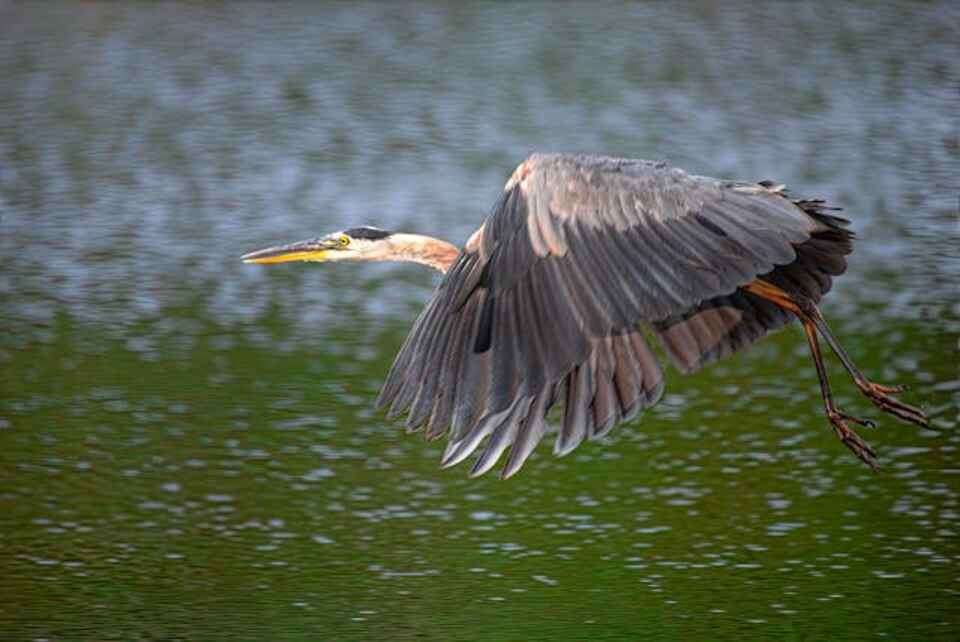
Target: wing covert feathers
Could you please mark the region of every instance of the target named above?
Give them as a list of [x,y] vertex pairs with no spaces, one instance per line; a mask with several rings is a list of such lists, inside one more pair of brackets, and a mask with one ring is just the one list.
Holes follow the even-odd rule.
[[832,277],[843,273],[852,244],[846,221],[831,214],[822,201],[790,201],[782,187],[767,183],[739,183],[692,176],[661,163],[584,156],[534,155],[516,170],[483,226],[471,238],[416,321],[390,371],[377,403],[392,415],[407,412],[407,430],[425,429],[427,437],[450,436],[442,464],[449,467],[480,451],[470,475],[487,473],[506,452],[503,478],[517,472],[546,432],[546,415],[555,404],[564,408],[553,451],[561,456],[588,439],[597,439],[658,401],[663,391],[663,374],[640,329],[645,325],[659,339],[672,363],[686,373],[740,349],[792,320],[782,309],[739,288],[761,276],[784,289],[818,299],[829,290]]

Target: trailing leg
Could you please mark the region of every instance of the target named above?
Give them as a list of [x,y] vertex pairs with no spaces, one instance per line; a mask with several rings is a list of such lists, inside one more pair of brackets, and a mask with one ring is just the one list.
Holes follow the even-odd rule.
[[809,301],[802,311],[801,321],[806,317],[824,337],[853,379],[861,393],[882,410],[897,417],[902,420],[925,426],[929,425],[929,421],[925,413],[920,409],[905,403],[891,396],[891,394],[901,392],[907,389],[907,385],[884,385],[871,382],[858,370],[830,330],[815,304]]
[[747,291],[771,301],[793,313],[805,324],[812,323],[825,339],[851,376],[861,393],[882,410],[899,418],[923,426],[930,425],[925,412],[901,401],[890,395],[907,390],[905,385],[883,385],[869,381],[858,369],[833,334],[814,302],[804,298],[796,298],[775,285],[759,279],[743,287]]
[[871,382],[859,371],[833,334],[814,303],[808,299],[795,297],[773,284],[758,279],[745,286],[744,290],[770,301],[796,315],[801,322],[808,341],[817,371],[827,417],[841,441],[864,462],[873,468],[877,465],[876,455],[872,448],[849,427],[848,422],[870,427],[876,426],[873,422],[850,415],[835,407],[817,335],[818,331],[825,339],[852,377],[859,390],[876,405],[883,410],[901,419],[924,426],[928,425],[928,419],[921,410],[897,400],[891,394],[903,391],[906,386],[887,386]]
[[856,456],[873,469],[877,469],[877,457],[870,445],[848,426],[847,421],[870,427],[876,426],[872,421],[855,417],[840,410],[834,405],[832,394],[822,357],[815,326],[811,321],[802,319],[803,326],[816,367],[827,417],[839,438]]

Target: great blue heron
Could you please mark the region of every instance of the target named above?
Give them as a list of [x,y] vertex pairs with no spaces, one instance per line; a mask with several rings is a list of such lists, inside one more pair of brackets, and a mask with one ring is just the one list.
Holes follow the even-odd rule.
[[802,323],[818,374],[827,417],[841,441],[868,466],[876,467],[876,453],[848,424],[874,425],[839,409],[833,400],[818,341],[818,332],[837,355],[861,392],[882,410],[918,425],[928,425],[925,413],[890,396],[905,387],[874,384],[857,369],[830,330],[816,306],[836,276],[844,272],[853,237],[846,220],[833,215],[822,200],[789,200],[782,185],[719,180],[691,175],[663,163],[582,155],[536,154],[520,165],[508,180],[489,217],[460,250],[442,239],[362,227],[243,255],[248,264],[295,261],[382,260],[415,261],[446,274],[405,341],[377,400],[378,407],[389,405],[391,417],[406,411],[409,432],[425,427],[428,439],[450,434],[442,465],[451,467],[486,442],[470,474],[483,475],[510,446],[502,477],[516,473],[545,433],[547,411],[560,401],[565,408],[554,451],[565,455],[586,439],[596,438],[660,400],[664,376],[643,335],[644,328],[659,339],[674,366],[686,374],[738,350],[797,318]]

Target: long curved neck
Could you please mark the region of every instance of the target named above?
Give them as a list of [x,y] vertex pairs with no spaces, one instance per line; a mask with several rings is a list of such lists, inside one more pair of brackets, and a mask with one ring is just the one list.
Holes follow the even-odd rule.
[[400,233],[395,233],[386,239],[385,243],[388,247],[381,258],[387,260],[408,261],[423,264],[438,270],[443,273],[451,266],[460,252],[458,248],[449,242],[424,235]]

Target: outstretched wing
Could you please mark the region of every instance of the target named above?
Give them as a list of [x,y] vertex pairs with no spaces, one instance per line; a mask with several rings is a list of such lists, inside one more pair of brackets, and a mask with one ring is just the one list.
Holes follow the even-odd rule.
[[586,438],[595,438],[658,400],[663,388],[661,371],[638,326],[644,321],[661,334],[672,358],[711,357],[712,345],[742,320],[743,310],[720,304],[743,294],[737,288],[798,259],[796,247],[832,227],[768,185],[726,182],[691,175],[662,163],[586,156],[534,155],[516,170],[483,226],[467,244],[409,333],[383,388],[377,405],[391,405],[391,415],[408,411],[407,428],[414,431],[425,425],[429,437],[438,437],[451,427],[444,465],[458,463],[488,439],[472,473],[485,473],[511,445],[503,476],[517,471],[545,432],[544,416],[554,403],[563,403],[565,412],[554,450],[566,454]]

